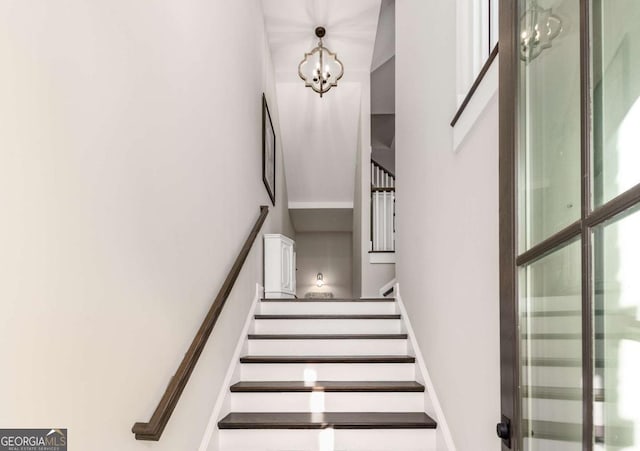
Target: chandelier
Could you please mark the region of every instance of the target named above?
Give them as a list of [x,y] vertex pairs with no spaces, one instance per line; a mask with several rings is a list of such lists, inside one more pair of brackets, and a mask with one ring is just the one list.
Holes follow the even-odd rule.
[[318,45],[308,53],[305,53],[305,57],[300,63],[298,67],[298,72],[301,79],[305,82],[305,86],[311,88],[322,97],[324,93],[328,91],[333,87],[337,86],[337,82],[342,78],[344,71],[342,62],[338,59],[336,54],[323,46],[322,38],[326,35],[326,31],[324,27],[316,27],[315,34],[319,39]]
[[544,49],[550,48],[554,39],[558,37],[562,30],[562,22],[560,18],[552,13],[552,9],[544,9],[537,5],[535,0],[530,7],[523,14],[520,21],[520,56],[523,61],[527,62],[531,61],[541,54]]

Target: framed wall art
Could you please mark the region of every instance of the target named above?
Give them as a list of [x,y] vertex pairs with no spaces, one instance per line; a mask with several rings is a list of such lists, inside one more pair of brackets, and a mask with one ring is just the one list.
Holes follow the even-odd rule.
[[276,197],[276,136],[265,96],[263,93],[262,98],[262,171],[263,181],[272,203],[275,207]]

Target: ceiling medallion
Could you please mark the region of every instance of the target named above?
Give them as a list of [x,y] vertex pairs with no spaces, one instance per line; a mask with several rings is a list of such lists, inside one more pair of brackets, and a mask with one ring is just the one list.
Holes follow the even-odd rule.
[[305,82],[305,86],[311,88],[322,97],[324,93],[337,86],[337,82],[342,78],[344,71],[342,62],[338,59],[336,54],[323,46],[322,38],[326,35],[326,31],[324,27],[316,27],[315,34],[319,39],[318,45],[308,53],[305,53],[305,57],[300,63],[298,67],[298,72],[301,79]]

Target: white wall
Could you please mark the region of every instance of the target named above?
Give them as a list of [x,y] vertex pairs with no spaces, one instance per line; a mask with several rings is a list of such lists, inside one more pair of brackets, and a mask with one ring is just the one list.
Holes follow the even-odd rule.
[[366,113],[361,110],[358,125],[358,135],[356,157],[356,169],[354,189],[353,224],[352,244],[353,266],[352,274],[353,280],[353,294],[354,298],[360,298],[362,293],[363,249],[363,218],[362,214],[363,204],[363,171],[362,167],[363,161],[362,155],[363,151],[362,140],[362,130],[363,122],[362,115]]
[[[132,2],[123,0],[103,2],[37,0],[0,3],[0,128],[0,201],[3,219],[0,223],[0,353],[0,427],[69,427],[70,450],[197,450],[233,350],[262,271],[260,242],[253,250],[200,361],[159,443],[137,442],[130,430],[134,422],[148,420],[201,322],[267,196],[261,180],[261,92],[266,91],[273,117],[277,118],[274,87],[259,1]],[[289,220],[281,152],[278,148],[278,199],[262,231],[294,235]]]
[[358,173],[356,180],[357,185],[355,192],[357,207],[354,208],[354,217],[360,218],[358,222],[354,222],[354,228],[359,227],[359,232],[353,235],[359,235],[360,245],[360,258],[361,268],[359,276],[360,282],[360,297],[379,297],[379,289],[395,277],[395,264],[369,264],[369,255],[371,234],[370,229],[370,216],[371,200],[370,196],[371,178],[371,101],[370,76],[367,72],[361,77],[362,90],[359,133],[359,148],[357,154],[358,162],[357,166]]
[[373,72],[392,57],[395,52],[395,31],[394,27],[395,21],[395,0],[383,0],[381,3],[380,12],[377,29],[375,45],[372,59],[371,70]]
[[[316,232],[304,233],[298,232],[296,236],[297,268],[296,278],[297,284],[297,297],[302,298],[309,292],[333,293],[335,298],[349,298],[353,297],[352,276],[353,255],[352,250],[352,232]],[[318,271],[323,274],[325,285],[320,288],[316,286],[316,278]]]
[[444,0],[406,0],[396,4],[397,53],[396,118],[397,222],[397,277],[409,315],[458,451],[499,450],[501,445],[495,435],[495,425],[500,419],[499,367],[498,208],[498,166],[497,99],[491,101],[456,153],[452,149],[452,130],[449,124],[456,108],[455,2]]

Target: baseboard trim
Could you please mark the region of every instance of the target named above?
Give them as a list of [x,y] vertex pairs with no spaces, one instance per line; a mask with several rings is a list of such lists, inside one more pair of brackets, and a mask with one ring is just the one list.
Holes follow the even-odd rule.
[[417,370],[421,373],[424,384],[426,388],[425,397],[426,405],[431,404],[433,408],[433,412],[426,412],[430,415],[435,415],[439,430],[442,434],[446,447],[446,451],[456,451],[455,445],[441,406],[427,368],[408,315],[401,297],[400,287],[397,282],[394,289],[395,296],[404,326],[409,337],[409,343],[415,355]]
[[209,451],[218,450],[217,444],[213,449],[211,448],[212,440],[217,440],[218,421],[221,416],[222,410],[226,401],[230,401],[230,395],[229,388],[232,384],[232,380],[245,345],[258,303],[263,296],[260,284],[256,283],[256,289],[254,299],[248,313],[247,318],[241,332],[232,358],[228,365],[229,366],[223,382],[221,386],[208,423],[202,438],[198,451]]

